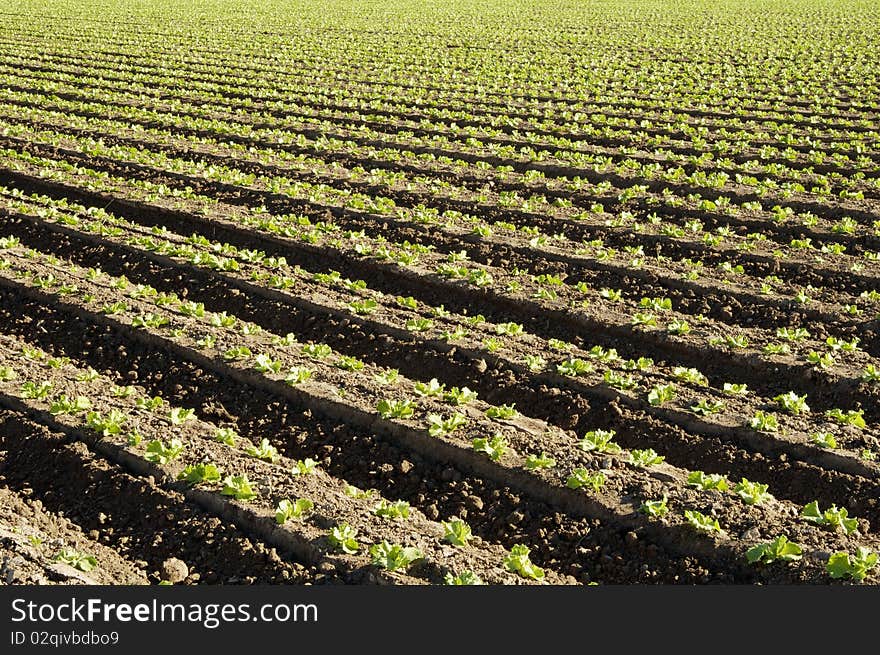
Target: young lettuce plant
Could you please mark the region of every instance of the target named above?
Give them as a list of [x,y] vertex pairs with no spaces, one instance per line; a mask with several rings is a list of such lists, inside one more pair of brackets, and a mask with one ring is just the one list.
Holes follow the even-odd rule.
[[809,413],[810,409],[806,402],[807,395],[800,396],[792,391],[785,394],[778,395],[773,399],[781,409],[795,415],[799,415],[805,413]]
[[506,405],[504,404],[497,406],[492,406],[487,409],[485,413],[486,416],[491,419],[506,420],[510,420],[516,417],[518,413],[515,408],[515,404]]
[[852,410],[844,411],[838,408],[825,411],[825,416],[842,424],[848,424],[860,429],[865,429],[867,426],[863,416],[863,410]]
[[381,543],[373,545],[369,549],[373,564],[390,571],[406,568],[416,561],[423,558],[421,551],[413,547],[404,547],[398,544],[391,544],[384,540]]
[[432,378],[428,383],[420,382],[415,383],[414,390],[417,395],[424,397],[432,397],[441,396],[445,390],[445,385],[439,382],[436,378]]
[[309,475],[314,474],[317,470],[317,466],[318,462],[311,458],[307,458],[299,460],[294,460],[291,472],[292,475]]
[[178,407],[175,407],[170,410],[168,418],[173,425],[181,425],[187,422],[195,419],[195,410],[191,409],[186,409]]
[[753,563],[762,562],[768,564],[777,561],[783,561],[787,562],[801,560],[803,551],[798,544],[789,541],[785,535],[781,535],[772,541],[758,544],[747,551],[746,556],[748,562]]
[[286,499],[281,500],[275,508],[275,520],[277,524],[282,525],[292,519],[299,519],[309,512],[314,508],[314,503],[310,500],[306,498],[300,498],[293,501]]
[[801,518],[811,523],[829,528],[833,530],[840,530],[847,534],[852,534],[858,530],[858,519],[848,517],[848,511],[844,508],[838,508],[835,504],[823,512],[819,509],[818,501],[813,501],[805,506],[800,515]]
[[585,487],[590,488],[595,492],[599,492],[605,481],[605,475],[600,471],[592,473],[585,468],[579,467],[572,470],[572,471],[566,482],[567,487],[573,489],[579,489]]
[[348,554],[354,554],[360,549],[360,545],[357,540],[357,529],[346,523],[341,523],[331,529],[328,538],[330,545],[334,548]]
[[662,463],[665,459],[665,457],[660,455],[652,448],[642,450],[638,449],[632,450],[630,452],[631,463],[635,466],[641,468],[645,468]]
[[412,417],[414,410],[412,406],[412,401],[408,399],[395,400],[381,399],[377,405],[377,411],[383,419],[396,418],[401,418],[403,419]]
[[260,443],[259,446],[249,445],[245,447],[245,452],[249,455],[258,459],[272,463],[276,462],[280,458],[280,454],[274,446],[272,446],[267,438],[263,438]]
[[439,414],[429,414],[427,418],[428,426],[428,433],[433,437],[441,437],[449,434],[468,423],[465,414],[455,413],[445,420]]
[[657,385],[650,390],[648,394],[648,401],[651,406],[661,406],[675,398],[675,387],[672,383],[664,385]]
[[579,445],[582,450],[589,452],[616,454],[621,452],[621,447],[612,441],[616,433],[614,430],[594,430],[586,433],[584,437],[580,440]]
[[702,399],[690,407],[691,411],[700,416],[704,416],[720,412],[724,409],[725,404],[722,400]]
[[480,437],[472,439],[472,446],[475,451],[486,453],[492,461],[499,461],[503,455],[507,452],[508,448],[507,438],[500,434],[495,434],[490,438]]
[[529,557],[530,549],[526,546],[522,544],[517,544],[512,547],[509,554],[504,560],[504,565],[508,570],[516,573],[525,578],[535,580],[543,580],[545,576],[544,570],[532,563]]
[[441,524],[444,530],[444,541],[453,545],[463,547],[467,545],[469,541],[473,536],[472,531],[469,525],[460,519],[454,519],[447,522],[445,521]]
[[406,501],[402,501],[391,502],[383,499],[373,508],[373,513],[377,516],[389,519],[408,518],[411,511],[411,505]]
[[442,398],[446,402],[456,406],[464,405],[476,399],[478,394],[465,387],[460,388],[456,387],[453,387],[442,394]]
[[660,500],[648,501],[644,501],[640,507],[639,511],[653,518],[662,518],[669,512],[668,503],[668,498],[665,494]]
[[220,493],[225,496],[230,496],[237,500],[246,501],[252,500],[258,496],[257,492],[253,489],[247,475],[245,474],[238,476],[227,476],[223,481],[223,487]]
[[843,578],[861,582],[867,577],[869,572],[878,565],[878,554],[865,547],[860,546],[855,554],[851,554],[844,552],[837,552],[831,555],[826,565],[826,569],[832,578],[839,579]]
[[63,548],[55,558],[55,562],[60,562],[86,573],[90,572],[98,566],[97,558],[93,555],[82,553],[72,548]]
[[212,483],[219,482],[221,478],[220,472],[216,465],[212,463],[204,463],[195,465],[188,465],[176,478],[194,486],[203,483]]
[[691,486],[695,486],[702,491],[716,490],[717,491],[726,491],[728,488],[728,481],[722,474],[707,474],[703,471],[697,470],[689,473],[686,483]]
[[479,575],[470,570],[466,570],[454,576],[452,572],[445,574],[444,581],[445,585],[458,586],[484,585],[485,584]]
[[749,422],[750,427],[760,432],[777,432],[779,429],[779,425],[777,417],[773,414],[764,412],[760,410],[756,410],[754,415]]
[[700,512],[693,510],[685,510],[684,514],[686,519],[690,525],[700,532],[710,534],[714,532],[721,533],[722,530],[718,521]]
[[184,446],[183,442],[176,438],[172,438],[166,443],[161,440],[157,439],[148,443],[146,450],[146,459],[151,462],[157,463],[163,465],[170,461],[177,458],[184,450]]
[[212,436],[214,440],[234,448],[236,444],[236,439],[240,437],[235,430],[231,428],[225,427],[223,428],[217,428]]
[[285,383],[292,387],[303,383],[312,378],[313,371],[306,367],[295,366],[290,368],[288,373],[285,378]]
[[556,460],[548,455],[547,453],[542,451],[540,455],[531,454],[526,457],[525,467],[530,470],[535,470],[539,469],[552,468],[556,465]]
[[61,394],[59,398],[52,403],[49,410],[52,415],[71,414],[76,414],[91,409],[92,405],[89,399],[83,396],[78,396],[74,399],[70,399],[66,394]]
[[750,481],[743,477],[740,482],[735,485],[734,491],[746,504],[753,505],[759,505],[774,497],[768,491],[769,485]]

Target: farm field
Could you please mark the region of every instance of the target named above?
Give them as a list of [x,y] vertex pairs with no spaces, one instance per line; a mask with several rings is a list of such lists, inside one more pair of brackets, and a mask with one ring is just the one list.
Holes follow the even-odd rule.
[[0,584],[873,584],[880,575],[880,2],[834,0],[780,2],[671,0],[378,2],[11,0],[0,15]]

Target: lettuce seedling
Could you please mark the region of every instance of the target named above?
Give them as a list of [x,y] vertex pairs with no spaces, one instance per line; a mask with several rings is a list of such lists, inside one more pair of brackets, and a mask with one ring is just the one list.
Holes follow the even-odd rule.
[[725,382],[723,383],[722,392],[728,395],[744,395],[748,393],[747,384],[743,383],[738,384]]
[[55,558],[55,562],[61,562],[79,570],[87,573],[95,569],[98,565],[97,558],[93,555],[84,554],[72,548],[64,548]]
[[157,439],[152,441],[147,445],[146,454],[146,460],[163,465],[179,456],[184,451],[184,445],[178,438],[171,438],[167,445],[162,441]]
[[655,406],[660,406],[674,399],[675,395],[675,387],[672,383],[664,385],[657,385],[650,390],[647,397],[650,405]]
[[376,383],[382,385],[391,385],[396,384],[399,378],[399,371],[396,369],[390,369],[374,375],[373,378]]
[[698,415],[703,416],[719,412],[724,409],[725,405],[724,401],[717,400],[701,399],[697,404],[690,407],[691,411]]
[[195,410],[175,407],[170,410],[168,418],[173,425],[181,425],[191,420],[195,420]]
[[464,405],[476,399],[477,397],[477,393],[472,391],[467,387],[462,387],[460,390],[459,387],[452,387],[452,388],[444,392],[442,398],[446,402],[456,406]]
[[591,363],[579,358],[570,358],[557,365],[557,370],[560,374],[571,377],[575,377],[593,372],[594,368]]
[[834,436],[829,432],[818,432],[810,434],[810,441],[818,446],[829,449],[836,449],[838,445]]
[[54,386],[51,382],[47,381],[40,382],[39,384],[29,381],[23,384],[21,388],[22,397],[28,399],[46,399]]
[[231,428],[217,428],[213,435],[213,439],[226,445],[231,447],[235,447],[236,441],[235,441],[239,436],[235,430]]
[[306,458],[302,460],[294,460],[291,473],[294,475],[308,475],[316,473],[318,462],[311,458]]
[[90,409],[92,405],[89,399],[83,396],[78,396],[74,399],[69,399],[66,394],[62,394],[59,398],[52,403],[49,412],[54,415],[67,414],[76,414]]
[[342,355],[335,363],[335,366],[343,370],[352,371],[358,371],[363,369],[365,365],[364,362],[354,357]]
[[396,418],[410,418],[414,412],[410,399],[394,400],[382,399],[377,405],[377,411],[383,419]]
[[252,354],[251,350],[245,346],[239,346],[227,349],[223,354],[223,358],[228,361],[238,360],[250,357]]
[[841,530],[847,534],[852,534],[858,530],[858,519],[849,517],[847,509],[838,507],[834,504],[828,509],[823,512],[819,509],[818,501],[813,501],[805,506],[800,515],[802,519],[815,524],[831,528],[833,530]]
[[653,518],[661,518],[667,514],[669,510],[668,505],[668,498],[665,494],[660,500],[650,501],[644,501],[639,509],[640,512],[644,513]]
[[472,446],[476,452],[485,452],[492,461],[499,461],[503,455],[507,452],[508,446],[507,440],[502,434],[496,434],[489,438],[478,437],[473,439]]
[[585,468],[579,467],[574,469],[567,479],[566,486],[572,489],[579,489],[583,487],[587,487],[592,488],[594,492],[598,492],[605,483],[605,477],[602,471],[591,473]]
[[105,437],[121,434],[122,426],[126,421],[127,417],[119,411],[115,409],[111,409],[107,416],[103,417],[96,411],[91,411],[86,414],[86,424],[92,429],[98,432]]
[[223,487],[220,493],[225,496],[230,496],[238,500],[246,501],[254,499],[258,496],[257,492],[252,488],[246,474],[238,476],[227,476],[223,481]]
[[13,367],[5,366],[0,366],[0,381],[9,381],[14,379],[18,376],[12,368]]
[[417,395],[425,397],[441,396],[445,390],[445,385],[440,383],[436,378],[432,378],[428,383],[419,382],[415,383],[414,390]]
[[151,398],[145,397],[136,399],[135,404],[137,408],[149,411],[154,411],[162,407],[165,402],[159,395]]
[[522,335],[524,331],[523,325],[513,322],[509,322],[505,323],[496,324],[495,329],[496,333],[500,335],[513,336],[513,337]]
[[392,544],[383,540],[381,543],[373,545],[369,549],[373,564],[390,571],[406,568],[415,561],[423,557],[422,553],[416,548],[412,547],[404,547],[398,544]]
[[343,522],[331,529],[328,538],[328,540],[331,546],[347,554],[354,554],[359,550],[360,546],[356,538],[358,530]]
[[540,455],[528,455],[525,462],[525,467],[530,470],[542,469],[547,468],[552,468],[556,466],[556,460],[542,451]]
[[508,570],[514,572],[527,579],[540,580],[544,579],[545,575],[544,570],[531,562],[529,556],[530,550],[526,545],[518,544],[512,547],[508,556],[505,558],[503,563]]
[[377,516],[390,519],[408,518],[411,511],[411,505],[406,501],[402,501],[391,502],[383,499],[373,508],[373,513]]
[[756,410],[754,415],[749,422],[750,427],[758,431],[765,432],[775,432],[779,430],[779,425],[777,417],[770,413],[766,413],[760,410]]
[[285,381],[288,385],[293,386],[308,381],[312,376],[312,371],[305,367],[292,367],[285,378]]
[[603,375],[604,382],[613,388],[621,390],[629,390],[635,388],[638,384],[632,375],[620,373],[610,370],[606,370]]
[[466,416],[459,413],[455,413],[447,419],[443,419],[440,415],[434,414],[429,414],[427,418],[428,424],[428,431],[431,436],[436,437],[444,436],[451,433],[460,427],[464,426],[467,422]]
[[749,549],[746,554],[747,561],[750,563],[763,562],[768,564],[778,560],[781,561],[796,561],[801,559],[803,551],[801,547],[797,544],[789,541],[785,535],[781,535],[772,541],[759,544]]
[[743,477],[740,482],[735,485],[734,491],[746,504],[753,505],[759,505],[773,497],[768,491],[769,485],[750,481]]
[[447,573],[444,578],[445,585],[458,586],[481,585],[485,584],[481,578],[477,574],[470,570],[466,570],[459,574],[455,575],[451,573]]
[[832,555],[827,562],[826,569],[832,577],[836,579],[845,578],[860,582],[866,578],[869,572],[877,566],[878,560],[878,554],[865,547],[860,546],[855,556],[845,552],[837,552]]
[[800,396],[792,391],[785,394],[777,395],[774,400],[780,408],[792,414],[797,415],[804,413],[809,413],[810,409],[806,402],[807,395]]
[[612,441],[616,433],[614,430],[594,430],[586,433],[584,437],[580,440],[579,445],[582,450],[590,452],[616,454],[621,452],[621,447]]
[[706,515],[694,510],[685,510],[684,515],[689,524],[699,531],[708,534],[715,532],[721,533],[722,531],[717,519],[713,519]]
[[509,420],[515,418],[518,414],[515,408],[515,404],[508,405],[504,404],[497,406],[492,406],[486,410],[485,414],[488,418],[492,419]]
[[178,475],[177,479],[182,480],[192,485],[196,485],[205,482],[219,482],[221,478],[220,470],[213,463],[206,463],[208,464],[189,465]]
[[662,463],[665,459],[665,457],[660,455],[653,449],[643,449],[645,450],[637,449],[630,451],[631,463],[637,467],[644,468],[656,465]]
[[251,444],[245,447],[245,452],[250,456],[272,463],[276,462],[280,458],[280,454],[274,446],[272,446],[267,438],[263,438],[258,447]]
[[131,385],[121,386],[117,386],[113,385],[112,388],[112,393],[115,397],[122,398],[127,398],[133,395],[136,391],[135,387]]
[[277,524],[282,525],[288,520],[300,518],[313,509],[314,503],[310,500],[306,498],[300,498],[292,502],[288,499],[284,499],[279,502],[275,509],[275,519]]
[[465,547],[473,536],[472,531],[469,525],[460,519],[454,519],[447,522],[441,522],[444,529],[444,535],[443,540],[453,545]]
[[838,408],[825,411],[825,416],[843,424],[848,424],[861,429],[866,429],[866,423],[863,416],[863,410],[852,410],[844,411]]
[[724,476],[720,474],[707,474],[702,471],[698,470],[690,472],[686,481],[688,485],[696,486],[703,491],[713,490],[724,491],[728,489],[728,482]]
[[309,344],[302,347],[302,353],[307,356],[313,359],[324,359],[330,356],[333,352],[331,346],[324,344]]
[[705,375],[695,368],[690,368],[678,366],[673,368],[673,375],[676,379],[701,386],[708,386],[708,380]]
[[280,374],[283,365],[280,360],[274,360],[266,354],[259,354],[254,359],[254,369],[263,373],[269,373]]
[[378,308],[378,302],[372,299],[364,299],[349,303],[349,307],[355,314],[362,315],[368,315],[374,313]]
[[528,354],[524,356],[524,364],[528,367],[530,371],[534,372],[538,372],[542,371],[545,367],[547,362],[544,358],[539,355],[528,355]]
[[362,490],[350,484],[347,484],[344,490],[345,494],[352,498],[360,500],[370,498],[376,495],[377,493],[375,489]]

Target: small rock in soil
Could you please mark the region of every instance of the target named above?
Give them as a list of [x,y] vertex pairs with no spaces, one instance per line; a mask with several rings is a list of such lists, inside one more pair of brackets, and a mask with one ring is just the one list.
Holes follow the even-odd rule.
[[188,566],[181,560],[177,558],[169,558],[163,562],[161,572],[162,579],[172,583],[179,583],[186,579],[189,574]]

